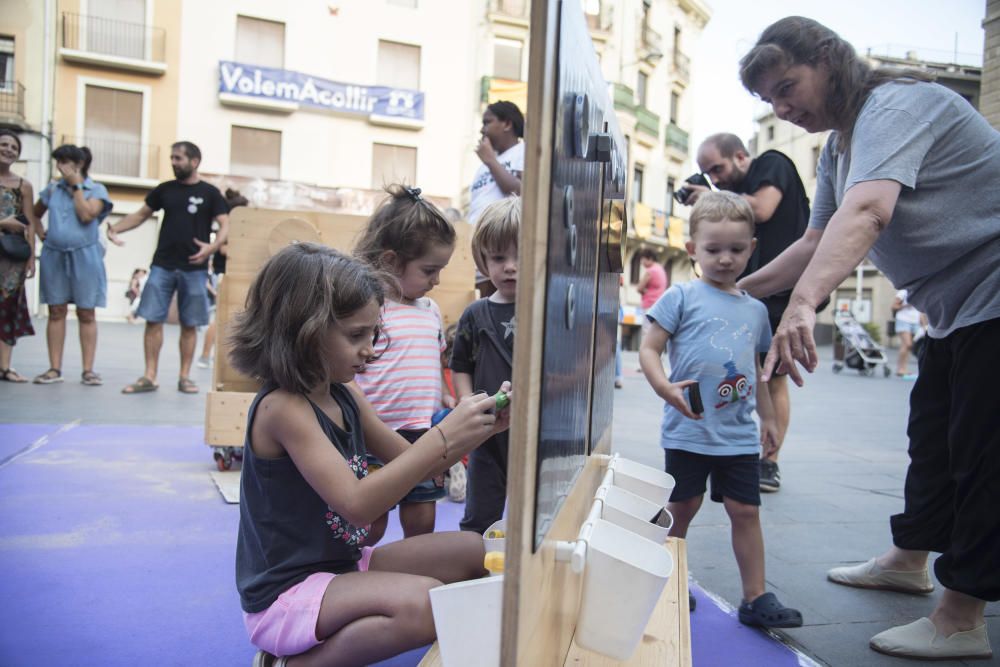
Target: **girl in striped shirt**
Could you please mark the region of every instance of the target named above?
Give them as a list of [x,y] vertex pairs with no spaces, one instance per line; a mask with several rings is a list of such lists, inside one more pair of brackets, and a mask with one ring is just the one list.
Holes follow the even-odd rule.
[[[441,353],[445,346],[441,316],[437,304],[425,295],[439,283],[440,273],[448,263],[454,250],[456,234],[454,228],[435,205],[422,198],[419,189],[392,184],[387,189],[390,195],[370,219],[355,248],[356,255],[394,279],[396,290],[390,287],[383,311],[382,336],[375,350],[375,359],[355,378],[381,420],[412,443],[430,428],[432,415],[443,407],[454,407],[455,401],[443,383]],[[444,496],[443,477],[417,485],[399,504],[399,517],[405,538],[434,531],[437,501]],[[374,545],[385,533],[388,515],[384,515],[372,525],[367,545]],[[380,462],[370,460],[369,469],[376,469]]]

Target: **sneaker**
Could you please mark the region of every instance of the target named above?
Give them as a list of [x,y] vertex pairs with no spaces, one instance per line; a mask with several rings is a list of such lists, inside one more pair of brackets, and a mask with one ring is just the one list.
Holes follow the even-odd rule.
[[466,469],[463,463],[460,461],[454,464],[448,471],[448,478],[447,491],[449,499],[453,502],[460,503],[464,502],[466,497],[467,477]]
[[780,488],[780,471],[777,462],[772,461],[765,459],[760,459],[760,476],[759,487],[761,492],[777,492]]
[[620,378],[616,378],[614,382],[614,388],[619,389],[623,388],[623,380]]
[[198,368],[209,368],[211,364],[211,357],[207,357],[203,356],[198,359],[197,364]]

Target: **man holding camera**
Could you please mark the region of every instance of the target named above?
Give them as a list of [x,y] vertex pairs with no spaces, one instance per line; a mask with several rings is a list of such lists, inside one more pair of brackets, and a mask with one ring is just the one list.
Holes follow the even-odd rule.
[[[781,152],[768,150],[756,158],[752,158],[740,138],[727,132],[708,137],[698,148],[697,161],[702,173],[709,176],[716,187],[742,195],[750,205],[755,216],[757,245],[743,275],[751,274],[772,260],[805,233],[810,215],[809,202],[794,163]],[[780,475],[777,460],[790,420],[790,403],[786,375],[775,373],[768,385],[778,424],[777,450],[769,457],[761,460],[760,490],[767,492],[779,491]],[[772,331],[776,330],[792,292],[786,291],[762,299],[767,308]],[[692,206],[701,194],[709,189],[692,178],[683,187],[691,193],[681,202]]]

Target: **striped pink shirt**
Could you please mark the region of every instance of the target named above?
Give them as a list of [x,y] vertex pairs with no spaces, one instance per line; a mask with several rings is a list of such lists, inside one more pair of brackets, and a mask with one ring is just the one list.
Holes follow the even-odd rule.
[[442,386],[442,367],[441,354],[445,347],[440,311],[436,303],[425,296],[411,306],[387,300],[383,312],[383,332],[374,351],[382,357],[368,365],[365,372],[356,376],[356,381],[372,404],[381,420],[394,430],[413,430],[430,428],[431,416],[441,408]]

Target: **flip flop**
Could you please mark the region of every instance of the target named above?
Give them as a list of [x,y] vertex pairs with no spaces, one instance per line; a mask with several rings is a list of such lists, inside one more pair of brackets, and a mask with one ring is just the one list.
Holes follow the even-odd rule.
[[189,378],[183,377],[178,380],[178,391],[188,394],[195,394],[199,392],[199,387]]
[[150,379],[143,376],[141,377],[135,382],[121,389],[123,394],[130,394],[151,392],[158,389],[158,385],[151,381]]
[[758,597],[751,602],[744,602],[740,605],[738,613],[739,621],[745,625],[769,628],[781,628],[800,627],[803,622],[801,613],[797,610],[786,607],[780,603],[773,593],[768,592]]

